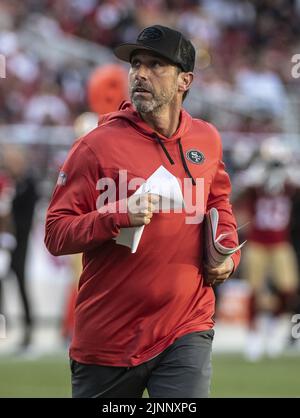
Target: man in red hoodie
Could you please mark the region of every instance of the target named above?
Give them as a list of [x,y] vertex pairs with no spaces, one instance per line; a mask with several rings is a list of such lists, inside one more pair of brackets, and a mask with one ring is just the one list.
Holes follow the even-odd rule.
[[[83,253],[83,268],[76,305],[74,334],[70,349],[73,397],[141,397],[146,387],[150,397],[208,397],[211,369],[211,348],[213,336],[214,293],[211,285],[225,281],[238,265],[240,254],[236,253],[217,269],[207,268],[203,261],[204,236],[203,222],[187,221],[186,211],[165,213],[155,210],[158,197],[150,193],[142,195],[138,203],[132,195],[134,190],[128,191],[127,196],[121,196],[126,172],[125,187],[138,179],[147,179],[158,167],[163,166],[183,183],[190,179],[190,197],[195,201],[200,193],[204,212],[216,206],[220,217],[218,233],[231,231],[224,244],[233,247],[237,245],[236,225],[229,202],[230,182],[222,161],[222,148],[219,134],[213,126],[201,120],[192,118],[182,107],[182,102],[192,83],[195,58],[195,48],[181,33],[166,27],[155,25],[143,30],[134,44],[122,44],[115,49],[116,56],[130,63],[129,86],[131,101],[122,105],[119,111],[106,115],[97,128],[76,142],[62,168],[47,214],[45,244],[53,255]],[[137,250],[133,255],[128,247],[116,243],[121,228],[146,225]],[[115,198],[107,203],[101,201],[103,179],[109,180]]]

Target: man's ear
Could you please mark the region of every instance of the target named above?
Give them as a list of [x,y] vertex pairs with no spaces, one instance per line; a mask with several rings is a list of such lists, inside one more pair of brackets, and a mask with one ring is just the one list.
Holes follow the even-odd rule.
[[178,91],[183,93],[189,90],[190,87],[194,76],[192,72],[180,72],[178,75],[179,80],[178,83]]

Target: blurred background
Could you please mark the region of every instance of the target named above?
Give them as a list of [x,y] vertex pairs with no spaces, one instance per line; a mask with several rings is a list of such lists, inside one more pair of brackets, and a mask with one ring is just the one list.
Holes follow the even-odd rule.
[[212,396],[300,396],[299,382],[300,368],[300,331],[296,324],[300,321],[299,282],[300,230],[300,76],[294,68],[293,56],[300,53],[300,0],[151,0],[0,0],[0,57],[5,66],[5,78],[0,78],[0,315],[0,397],[70,397],[70,382],[67,354],[69,341],[72,334],[73,307],[80,270],[80,257],[52,257],[43,245],[45,212],[60,168],[74,140],[95,127],[100,115],[118,108],[119,103],[127,97],[127,67],[114,59],[111,49],[121,42],[132,41],[145,26],[161,24],[177,28],[192,40],[197,50],[194,86],[183,105],[192,115],[214,123],[222,135],[225,161],[233,184],[232,200],[240,228],[240,239],[248,239],[239,269],[228,283],[215,289],[217,300]]

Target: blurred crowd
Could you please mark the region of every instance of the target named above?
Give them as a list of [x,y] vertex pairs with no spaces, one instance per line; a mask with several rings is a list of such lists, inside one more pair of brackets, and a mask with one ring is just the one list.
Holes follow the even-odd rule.
[[[143,0],[29,0],[21,2],[17,0],[2,0],[0,6],[0,52],[7,58],[7,79],[0,85],[0,123],[34,123],[48,125],[58,125],[72,124],[77,115],[87,109],[86,84],[91,68],[91,63],[66,56],[65,60],[58,64],[51,61],[50,54],[42,57],[22,42],[22,31],[29,27],[53,42],[53,46],[66,36],[76,37],[110,49],[120,42],[133,40],[142,28],[155,22],[176,27],[191,38],[197,49],[196,79],[194,85],[194,91],[200,91],[204,105],[192,106],[193,114],[212,120],[216,119],[219,129],[231,131],[277,131],[280,127],[280,119],[284,111],[288,92],[299,86],[299,80],[291,78],[291,56],[299,51],[300,27],[300,0],[154,0],[150,2]],[[228,115],[218,118],[218,106],[231,110]]]

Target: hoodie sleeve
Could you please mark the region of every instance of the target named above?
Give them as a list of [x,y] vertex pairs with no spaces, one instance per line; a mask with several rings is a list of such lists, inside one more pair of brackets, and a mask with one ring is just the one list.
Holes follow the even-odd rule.
[[[231,191],[231,185],[229,177],[225,169],[225,165],[221,159],[219,159],[218,165],[215,176],[214,176],[211,187],[207,205],[207,211],[213,207],[219,210],[219,224],[217,232],[218,235],[230,231],[230,235],[222,240],[222,244],[231,248],[238,245],[238,238],[236,221],[232,211],[232,207],[229,198]],[[232,257],[234,264],[234,270],[236,270],[240,260],[240,250],[233,254]]]
[[[47,212],[45,234],[45,244],[50,253],[54,255],[61,255],[78,253],[88,251],[117,236],[121,227],[126,227],[130,226],[129,218],[127,213],[109,213],[111,202],[105,206],[107,211],[101,210],[101,214],[97,209],[96,203],[99,193],[96,188],[101,173],[99,165],[95,155],[83,141],[79,141],[73,147],[59,174],[58,181],[53,193],[51,201]],[[119,207],[118,202],[115,207]]]

